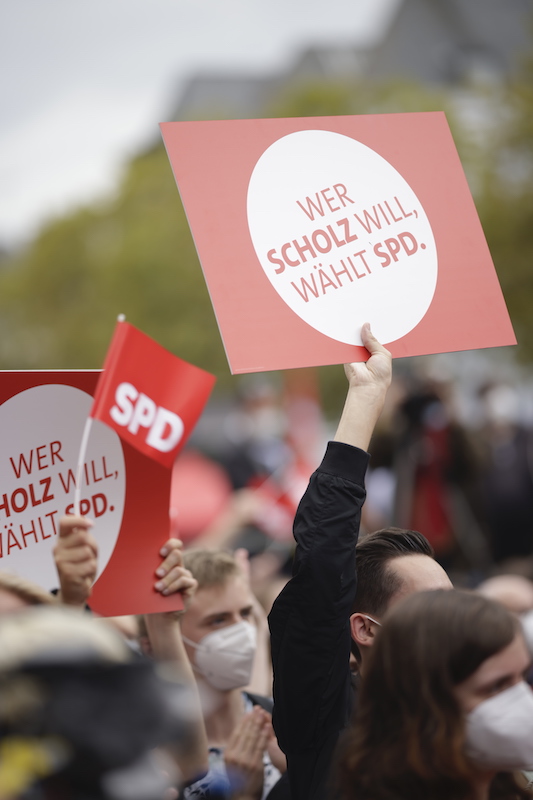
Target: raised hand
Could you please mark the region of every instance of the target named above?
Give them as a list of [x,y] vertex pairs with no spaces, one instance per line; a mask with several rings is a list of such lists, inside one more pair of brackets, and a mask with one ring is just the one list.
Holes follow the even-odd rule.
[[370,354],[370,358],[366,362],[350,363],[345,365],[345,372],[350,385],[365,386],[380,390],[387,389],[391,381],[392,372],[391,365],[392,361],[390,352],[378,342],[371,330],[369,323],[364,323],[361,332],[361,337],[364,345]]
[[371,436],[384,404],[386,395],[392,376],[392,358],[390,352],[380,344],[371,332],[369,324],[364,323],[361,333],[362,340],[370,355],[367,362],[345,364],[345,371],[349,384],[348,392],[342,415],[334,439],[367,450]]

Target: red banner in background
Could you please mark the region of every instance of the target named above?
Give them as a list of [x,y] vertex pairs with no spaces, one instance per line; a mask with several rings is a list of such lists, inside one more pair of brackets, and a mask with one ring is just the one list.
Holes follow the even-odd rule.
[[103,374],[98,384],[90,416],[103,422],[117,432],[120,437],[145,455],[170,469],[194,427],[209,397],[215,381],[214,376],[178,358],[129,323],[118,322],[105,360]]

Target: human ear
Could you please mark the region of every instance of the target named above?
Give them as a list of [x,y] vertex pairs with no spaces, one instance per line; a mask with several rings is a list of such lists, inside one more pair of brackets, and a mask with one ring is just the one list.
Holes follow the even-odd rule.
[[376,631],[376,626],[366,615],[357,612],[351,615],[350,620],[350,624],[351,636],[358,646],[366,647],[371,646],[374,642]]

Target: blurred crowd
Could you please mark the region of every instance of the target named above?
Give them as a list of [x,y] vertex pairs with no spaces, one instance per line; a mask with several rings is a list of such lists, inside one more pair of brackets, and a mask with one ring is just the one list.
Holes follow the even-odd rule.
[[[530,406],[522,401],[528,385],[517,387],[502,381],[479,380],[467,399],[459,394],[457,380],[410,373],[394,380],[371,444],[371,460],[366,480],[367,497],[363,510],[362,533],[393,525],[426,532],[439,560],[457,584],[471,588],[496,573],[511,572],[533,580],[533,423]],[[252,557],[252,573],[262,585],[271,574],[275,592],[284,576],[290,575],[293,545],[292,526],[295,509],[333,431],[321,411],[318,388],[311,372],[280,385],[264,376],[243,386],[239,403],[204,420],[194,441],[197,449],[189,449],[175,464],[173,488],[173,527],[185,542],[198,537],[200,542],[232,548],[245,547]]]

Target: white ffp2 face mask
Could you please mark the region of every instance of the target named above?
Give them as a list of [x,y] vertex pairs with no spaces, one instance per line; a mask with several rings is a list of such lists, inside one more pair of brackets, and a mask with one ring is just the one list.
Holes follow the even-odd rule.
[[504,771],[533,770],[533,692],[525,681],[521,682],[483,701],[467,715],[466,726],[466,751],[470,759],[478,766]]
[[246,686],[250,680],[256,648],[256,627],[246,621],[242,621],[207,634],[198,644],[184,637],[184,641],[196,649],[194,667],[207,681],[214,688],[223,691]]

